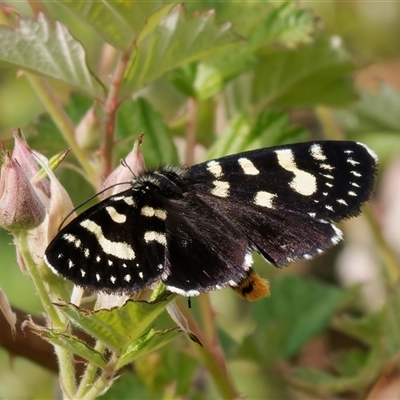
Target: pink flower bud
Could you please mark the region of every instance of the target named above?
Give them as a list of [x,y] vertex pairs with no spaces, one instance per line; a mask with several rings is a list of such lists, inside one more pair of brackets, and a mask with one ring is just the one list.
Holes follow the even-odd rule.
[[[31,180],[38,172],[40,168],[34,156],[33,152],[25,141],[21,132],[19,129],[13,129],[15,144],[12,154],[12,158],[18,161],[18,162],[28,179]],[[49,180],[43,178],[32,184],[41,190],[50,198],[50,185]]]
[[[133,148],[120,165],[112,171],[110,175],[106,178],[103,184],[104,188],[110,187],[111,188],[103,193],[102,196],[104,198],[123,191],[129,189],[129,184],[137,175],[145,170],[145,164],[144,159],[139,147],[142,141],[143,135],[142,133],[137,139],[134,144]],[[119,183],[128,183],[125,185],[120,185],[113,187],[112,186]]]
[[28,178],[17,161],[11,158],[9,154],[3,149],[5,153],[5,160],[1,168],[0,185],[0,226],[8,230],[26,230],[35,228],[42,223],[45,217],[45,208],[35,191]]
[[[49,162],[44,156],[38,155],[38,158],[42,166],[46,171],[50,179],[51,193],[51,197],[42,199],[47,210],[45,221],[35,229],[31,231],[28,240],[29,249],[33,260],[38,265],[43,262],[43,254],[50,241],[56,234],[65,217],[73,210],[72,202],[68,194],[56,177],[49,164]],[[68,150],[58,154],[52,158],[50,163],[54,166],[62,162],[69,151]],[[64,223],[66,223],[72,219],[75,215],[73,212]]]

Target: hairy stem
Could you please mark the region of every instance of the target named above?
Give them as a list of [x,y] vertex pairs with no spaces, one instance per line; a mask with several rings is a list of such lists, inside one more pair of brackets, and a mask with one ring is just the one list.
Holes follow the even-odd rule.
[[[20,252],[24,260],[24,264],[34,284],[39,297],[43,305],[44,309],[51,321],[53,328],[68,331],[68,325],[66,320],[61,313],[59,313],[52,302],[49,292],[46,287],[43,278],[40,273],[40,268],[34,262],[30,253],[27,241],[27,234],[23,233],[15,237],[16,245]],[[73,399],[76,388],[75,374],[72,355],[66,350],[59,346],[55,346],[55,351],[57,355],[59,365],[60,377],[60,383],[65,399]]]
[[[79,385],[79,388],[75,396],[76,399],[79,399],[85,397],[89,391],[95,380],[98,367],[92,363],[88,363]],[[99,341],[97,341],[94,349],[100,353],[104,353],[105,347],[103,343]]]

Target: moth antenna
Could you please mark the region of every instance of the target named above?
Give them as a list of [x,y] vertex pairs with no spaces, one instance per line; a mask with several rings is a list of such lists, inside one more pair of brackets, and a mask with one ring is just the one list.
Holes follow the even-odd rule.
[[128,169],[132,174],[135,179],[137,178],[137,176],[131,168],[127,163],[125,159],[121,159],[120,162],[120,164]]
[[68,218],[75,212],[80,208],[96,197],[100,195],[110,189],[119,185],[122,185],[131,184],[131,182],[119,182],[121,183],[116,183],[103,189],[100,191],[94,194],[73,208],[64,218],[60,224],[58,228],[58,232],[62,229],[63,225]]

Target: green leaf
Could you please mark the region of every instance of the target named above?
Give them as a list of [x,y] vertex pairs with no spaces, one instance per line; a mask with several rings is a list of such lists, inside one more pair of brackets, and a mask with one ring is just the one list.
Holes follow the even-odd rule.
[[391,133],[399,134],[400,130],[400,116],[399,112],[400,106],[400,95],[398,91],[386,84],[382,84],[378,93],[372,93],[366,90],[360,89],[359,94],[360,98],[359,101],[345,110],[338,112],[338,115],[348,134],[356,134],[372,132]]
[[372,93],[366,90],[359,90],[359,101],[347,108],[337,112],[336,115],[341,124],[344,128],[347,137],[352,140],[362,141],[367,144],[379,154],[381,160],[386,160],[400,150],[400,116],[398,111],[400,108],[400,95],[398,91],[386,84],[382,84],[378,93]]
[[[162,117],[157,113],[149,102],[142,98],[135,100],[128,100],[123,103],[120,108],[117,115],[116,136],[121,139],[133,137],[137,137],[140,133],[144,132],[143,145],[143,152],[145,157],[146,163],[151,166],[157,166],[161,163],[178,163],[178,154],[173,139],[172,135],[169,131]],[[126,147],[116,153],[122,158],[127,155]]]
[[361,318],[352,318],[346,315],[334,319],[332,325],[336,329],[346,335],[356,339],[369,346],[376,344],[379,341],[382,334],[382,327],[385,319],[382,311],[377,312],[366,315]]
[[86,343],[77,337],[72,335],[69,335],[52,329],[50,330],[41,330],[41,336],[45,338],[49,342],[56,346],[59,346],[71,353],[75,354],[79,356],[101,368],[105,367],[107,363],[102,354],[97,351]]
[[265,110],[259,114],[255,122],[246,114],[241,114],[231,120],[229,125],[208,151],[206,155],[206,159],[216,158],[224,155],[237,153],[248,150],[304,140],[308,135],[304,128],[292,127],[289,124],[289,119],[287,114],[283,112],[270,110]]
[[385,371],[391,370],[400,361],[400,319],[399,315],[400,301],[399,282],[388,288],[387,300],[385,306],[379,311],[373,314],[366,315],[360,318],[338,318],[334,320],[332,326],[344,334],[360,340],[369,347],[361,352],[353,352],[342,357],[334,363],[336,370],[345,376],[329,375],[315,370],[302,368],[296,370],[291,382],[304,389],[318,391],[327,391],[337,393],[360,390],[372,384]]
[[168,329],[161,331],[157,331],[152,329],[146,334],[134,342],[132,342],[126,350],[121,356],[118,363],[116,368],[118,369],[140,357],[151,352],[156,350],[164,346],[168,343],[180,333],[176,328],[172,329]]
[[73,324],[90,335],[104,343],[108,348],[119,353],[123,353],[130,344],[138,339],[144,334],[149,331],[155,320],[164,310],[167,305],[173,298],[171,295],[168,300],[155,303],[139,302],[134,302],[129,300],[121,307],[108,310],[104,309],[92,312],[78,307],[72,304],[61,303],[57,304],[58,307]]
[[260,60],[255,67],[253,85],[253,101],[261,108],[271,105],[281,107],[306,106],[320,104],[332,106],[342,106],[355,99],[355,93],[351,84],[351,73],[354,69],[338,39],[324,37],[320,37],[311,45],[304,46],[299,49],[291,50],[278,50],[265,55]]
[[88,68],[85,58],[85,51],[81,44],[73,38],[65,26],[56,21],[54,30],[50,25],[43,14],[39,14],[37,21],[21,17],[18,25],[14,30],[4,26],[0,26],[0,61],[11,65],[16,68],[30,71],[34,73],[59,80],[84,91],[94,97],[104,97],[104,90],[101,84]]
[[[90,2],[83,0],[65,0],[57,3],[70,10],[86,23],[96,30],[106,41],[121,50],[126,50],[130,48],[135,40],[146,25],[148,18],[162,7],[162,2],[157,0],[153,1],[96,1]],[[168,12],[172,8],[173,4],[167,4],[158,14],[160,18]]]
[[299,9],[295,3],[289,2],[277,5],[267,2],[254,3],[250,8],[245,2],[239,3],[232,3],[226,2],[216,5],[218,19],[234,21],[235,32],[239,32],[245,38],[235,46],[223,50],[214,56],[200,64],[194,84],[198,99],[205,99],[219,92],[226,82],[245,70],[252,68],[256,62],[256,54],[260,49],[275,48],[277,43],[284,47],[292,48],[302,43],[307,43],[311,41],[310,35],[314,30],[313,15],[308,11]]
[[[161,21],[155,14],[148,19],[148,26],[154,26],[154,28],[143,31],[138,38],[136,52],[131,59],[122,90],[123,94],[135,92],[142,87],[158,78],[167,72],[182,65],[214,54],[226,46],[231,45],[237,41],[237,37],[230,32],[231,24],[216,26],[213,13],[209,12],[191,18],[187,18],[181,5],[176,5]],[[157,24],[154,23],[153,18],[157,18]]]
[[265,342],[268,342],[268,335],[271,328],[273,333],[277,329],[282,333],[281,355],[288,358],[296,354],[299,350],[306,342],[326,328],[335,312],[339,308],[346,292],[338,288],[307,279],[299,276],[289,275],[274,280],[271,285],[271,298],[258,302],[252,309],[258,324],[263,327],[266,331],[261,330],[261,334],[265,336]]
[[398,311],[400,308],[400,282],[387,287],[387,297],[385,305],[382,309],[374,313],[368,314],[360,318],[353,318],[348,316],[343,318],[336,318],[333,322],[334,327],[341,332],[359,340],[372,347],[379,347],[381,354],[385,353],[391,356],[400,354],[400,316]]
[[295,368],[293,375],[289,379],[290,383],[299,388],[317,393],[342,393],[363,390],[374,382],[380,374],[384,360],[379,352],[380,351],[372,351],[365,360],[361,367],[357,370],[355,375],[349,376],[334,376],[314,368]]
[[[296,3],[290,1],[282,2],[264,1],[253,2],[250,7],[247,2],[225,1],[227,2],[216,2],[212,5],[216,10],[218,21],[233,21],[235,31],[244,37],[248,51],[253,52],[263,47],[278,43],[282,46],[286,46],[293,47],[302,43],[306,43],[312,40],[310,36],[315,29],[315,26],[313,14],[308,10],[301,9]],[[185,5],[191,13],[200,9],[205,9],[210,7],[210,3],[205,3],[194,2]],[[244,54],[240,52],[240,57]]]
[[332,366],[337,374],[349,377],[354,376],[362,369],[366,362],[369,355],[369,353],[367,350],[356,348],[348,349],[335,354],[333,359]]
[[[144,382],[134,373],[124,373],[119,379],[115,381],[108,391],[99,397],[97,399],[104,400],[132,400],[137,399],[146,400],[150,400],[148,388],[146,387]],[[162,393],[155,393],[152,390],[152,397],[162,399]]]

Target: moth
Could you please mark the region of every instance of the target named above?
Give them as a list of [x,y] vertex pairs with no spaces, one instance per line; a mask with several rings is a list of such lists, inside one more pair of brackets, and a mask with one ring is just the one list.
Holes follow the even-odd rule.
[[342,232],[332,223],[360,214],[360,208],[369,198],[373,189],[378,162],[377,156],[364,144],[347,141],[316,141],[254,150],[207,161],[190,167],[166,166],[148,170],[132,178],[130,189],[109,197],[88,209],[59,231],[46,250],[44,260],[54,272],[89,290],[111,293],[136,293],[162,282],[168,290],[189,297],[230,286],[247,299],[254,300],[268,293],[268,287],[252,269],[253,260],[252,253],[257,252],[270,264],[280,267],[297,260],[311,259],[342,240]]

